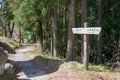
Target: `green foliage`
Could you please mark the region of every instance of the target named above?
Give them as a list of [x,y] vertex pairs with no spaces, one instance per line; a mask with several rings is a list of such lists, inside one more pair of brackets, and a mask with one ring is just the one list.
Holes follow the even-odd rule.
[[35,43],[36,41],[36,35],[33,33],[29,33],[28,35],[27,42],[30,43]]
[[[16,26],[24,31],[27,35],[28,42],[34,43],[35,42],[36,42],[37,37],[42,33],[37,31],[37,25],[38,25],[37,21],[41,21],[42,22],[44,42],[44,47],[45,51],[50,52],[51,36],[51,25],[50,18],[52,9],[55,7],[56,9],[58,21],[57,23],[58,27],[57,33],[58,37],[57,42],[58,46],[58,52],[59,52],[61,57],[64,58],[66,57],[67,46],[67,42],[68,36],[67,38],[68,26],[68,14],[69,16],[68,9],[70,1],[71,0],[28,0],[30,1],[24,0],[5,0],[4,7],[4,9],[0,11],[1,16],[5,18],[4,19],[8,21],[10,20],[14,21]],[[119,0],[107,0],[103,2],[103,17],[102,36],[102,60],[104,63],[111,59],[114,55],[119,53],[120,37],[120,29],[119,25],[120,19],[120,7],[119,9],[120,4]],[[87,21],[89,22],[89,26],[98,26],[98,0],[92,0],[94,1],[88,0]],[[97,56],[95,55],[99,54],[97,52],[97,35],[89,35],[90,51],[90,62],[93,63],[98,63],[96,62]],[[81,35],[75,35],[76,37],[76,59],[79,60],[80,60],[81,52],[81,46],[83,42],[82,41]],[[76,23],[76,27],[82,27],[81,24],[81,1],[77,0],[77,11],[76,16],[77,18]],[[1,31],[0,34],[1,35],[3,35]]]
[[[42,35],[40,34],[42,33],[37,31],[37,27],[38,23],[36,22],[41,21],[42,23],[42,25],[45,25],[44,24],[46,21],[46,17],[50,11],[53,6],[54,6],[56,1],[54,0],[51,1],[47,0],[42,0],[40,1],[36,0],[32,1],[34,0],[27,1],[23,1],[21,2],[16,0],[12,0],[15,1],[11,3],[14,5],[13,9],[15,9],[13,13],[14,13],[15,17],[14,20],[18,28],[19,27],[20,27],[26,32],[31,34],[28,34],[28,38],[29,40],[27,41],[32,42],[30,41],[34,42],[35,40],[35,36],[34,38],[30,36],[34,35],[33,34],[32,32],[36,33],[34,34],[37,35]],[[19,3],[19,6],[16,4]],[[44,27],[42,28],[46,27],[47,26],[42,26]],[[31,39],[33,40],[30,40]]]
[[4,33],[0,32],[0,36],[4,35],[2,34]]
[[[103,45],[105,45],[103,48],[103,52],[105,57],[104,58],[104,59],[102,60],[107,61],[111,58],[112,58],[113,55],[118,54],[119,48],[119,46],[120,42],[119,44],[120,38],[120,30],[119,32],[120,28],[119,25],[119,21],[118,17],[120,17],[119,12],[120,9],[117,7],[120,6],[120,4],[118,0],[114,0],[116,1],[108,1],[104,2],[107,4],[104,4],[104,9],[103,16],[104,17],[103,22],[103,30],[102,34],[103,33],[102,37],[104,37],[103,40]],[[106,6],[108,7],[105,8],[105,6]]]
[[90,70],[100,72],[112,72],[113,70],[105,66],[99,65],[90,65]]
[[[99,65],[92,65],[92,63],[89,67],[90,72],[91,71],[102,72],[113,72],[113,70],[105,66]],[[80,71],[85,70],[84,65],[82,64],[77,64],[79,65],[73,67],[73,68],[70,69],[73,71]]]
[[0,29],[0,36],[4,36],[2,35],[4,34],[1,28]]
[[10,5],[8,0],[5,0],[4,3],[4,7],[2,11],[2,15],[4,18],[5,19],[8,21],[13,20],[14,19],[13,10],[11,9],[11,5]]

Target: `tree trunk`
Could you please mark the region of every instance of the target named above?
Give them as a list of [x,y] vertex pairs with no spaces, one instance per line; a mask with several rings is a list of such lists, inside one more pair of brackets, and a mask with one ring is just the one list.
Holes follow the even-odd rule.
[[52,34],[53,34],[52,30],[53,31],[51,27],[51,50],[52,56],[53,54],[53,35]]
[[8,23],[8,27],[9,33],[10,34],[9,37],[12,38],[14,27],[14,22],[13,22],[11,27],[10,23],[11,24],[10,20]]
[[18,38],[19,36],[19,42],[20,44],[24,43],[24,37],[20,26],[19,28],[19,33]]
[[[84,27],[84,23],[87,22],[87,0],[82,0],[82,8],[81,21],[81,26]],[[81,48],[81,54],[82,62],[84,57],[83,48],[83,35],[81,35],[82,39],[81,43],[82,41],[81,45],[82,43]]]
[[42,50],[43,46],[43,32],[42,23],[39,19],[37,22],[38,37],[38,50],[41,54],[43,52],[43,48]]
[[12,27],[10,31],[10,36],[12,39],[14,29],[14,25],[15,25],[13,21],[12,26]]
[[4,36],[7,37],[7,30],[6,26],[6,22],[5,20],[4,31]]
[[63,16],[63,25],[66,26],[66,7],[64,5],[63,11],[64,15]]
[[57,47],[57,13],[55,8],[54,8],[51,15],[51,21],[52,33],[52,37],[53,41],[52,39],[53,43],[53,56],[57,57],[58,56]]
[[75,37],[72,31],[72,28],[75,27],[76,19],[76,0],[71,0],[71,2],[69,6],[69,16],[68,29],[68,40],[67,49],[67,53],[66,60],[69,61],[73,61],[75,58]]
[[[102,41],[101,34],[102,36],[101,32],[98,36],[97,51],[97,59],[98,63],[101,63],[101,39]],[[98,26],[102,28],[102,0],[99,0],[99,4],[98,15]]]
[[22,37],[21,28],[19,28],[19,29],[19,43],[22,44],[22,40],[21,35]]

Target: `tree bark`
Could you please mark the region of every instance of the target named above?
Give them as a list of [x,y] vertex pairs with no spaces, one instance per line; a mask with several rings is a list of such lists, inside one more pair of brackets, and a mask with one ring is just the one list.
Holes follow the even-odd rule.
[[20,26],[19,28],[19,33],[18,38],[19,36],[19,42],[20,44],[24,43],[24,37]]
[[[84,27],[84,23],[87,22],[87,0],[82,0],[82,7],[81,11],[82,9],[81,20],[81,26]],[[82,39],[81,43],[82,41],[81,45],[82,43],[81,48],[81,54],[82,62],[84,57],[83,48],[83,35],[81,35]]]
[[51,15],[51,24],[52,30],[52,34],[53,48],[53,56],[57,57],[58,56],[57,47],[57,13],[55,8],[54,8]]
[[43,32],[42,23],[39,19],[37,22],[38,37],[38,50],[41,54],[43,51]]
[[50,55],[53,55],[53,38],[52,33],[53,35],[52,29],[51,27],[51,52],[52,54]]
[[10,20],[8,23],[8,27],[9,33],[10,34],[9,37],[12,38],[14,27],[14,22],[13,22],[11,27],[10,23],[11,24]]
[[5,20],[4,31],[4,36],[7,37],[7,30],[6,26],[6,22]]
[[22,40],[21,36],[22,36],[21,28],[19,28],[19,43],[22,44]]
[[[38,40],[38,50],[41,54],[43,51],[43,32],[42,23],[40,19],[38,19],[37,22],[37,28],[38,36],[37,34],[38,38],[37,36]],[[36,5],[40,5],[39,4],[39,1],[37,0],[35,0],[35,4],[37,4],[35,5],[34,4],[34,9],[36,13],[37,16],[41,16],[41,9],[36,8],[36,6]]]
[[64,5],[63,10],[63,14],[64,12],[63,19],[63,25],[66,26],[66,7]]
[[[101,45],[102,39],[101,34],[102,36],[101,32],[98,36],[97,51],[97,59],[98,63],[101,63]],[[102,28],[102,0],[99,0],[99,4],[98,15],[98,26]]]
[[[84,41],[83,45],[84,43],[84,50],[83,48],[84,54],[84,64],[85,70],[88,70],[89,66],[88,67],[89,63],[89,49],[88,45],[89,47],[88,36],[87,34],[84,34],[83,39],[84,39],[83,43]],[[88,22],[84,23],[84,28],[87,28],[88,27],[88,23],[86,23]]]
[[75,27],[76,21],[76,0],[71,0],[71,2],[69,6],[69,16],[68,29],[68,38],[67,49],[67,53],[66,60],[69,61],[74,61],[75,57],[75,37],[72,31],[72,28]]

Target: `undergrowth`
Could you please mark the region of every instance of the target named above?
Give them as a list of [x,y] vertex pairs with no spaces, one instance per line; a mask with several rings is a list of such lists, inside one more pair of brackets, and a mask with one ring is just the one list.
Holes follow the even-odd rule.
[[[105,66],[101,65],[94,65],[90,64],[89,67],[89,71],[104,72],[113,72],[113,70]],[[85,70],[84,65],[82,64],[78,64],[80,65],[75,66],[72,68],[70,69],[73,71],[78,71]]]
[[7,72],[6,72],[0,76],[0,80],[15,80],[16,77],[15,74],[11,74]]

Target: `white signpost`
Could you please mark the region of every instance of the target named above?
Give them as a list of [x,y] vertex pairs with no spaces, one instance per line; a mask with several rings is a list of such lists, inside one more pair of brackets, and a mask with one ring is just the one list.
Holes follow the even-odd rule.
[[90,27],[88,28],[72,28],[73,33],[76,34],[99,34],[101,30],[101,27]]
[[88,68],[88,39],[87,34],[99,34],[101,31],[101,27],[91,27],[87,28],[88,24],[86,23],[84,23],[84,28],[72,28],[72,30],[74,34],[84,34],[84,38],[83,36],[84,40],[84,44],[83,42],[84,47],[83,51],[84,55],[84,63],[86,71]]

